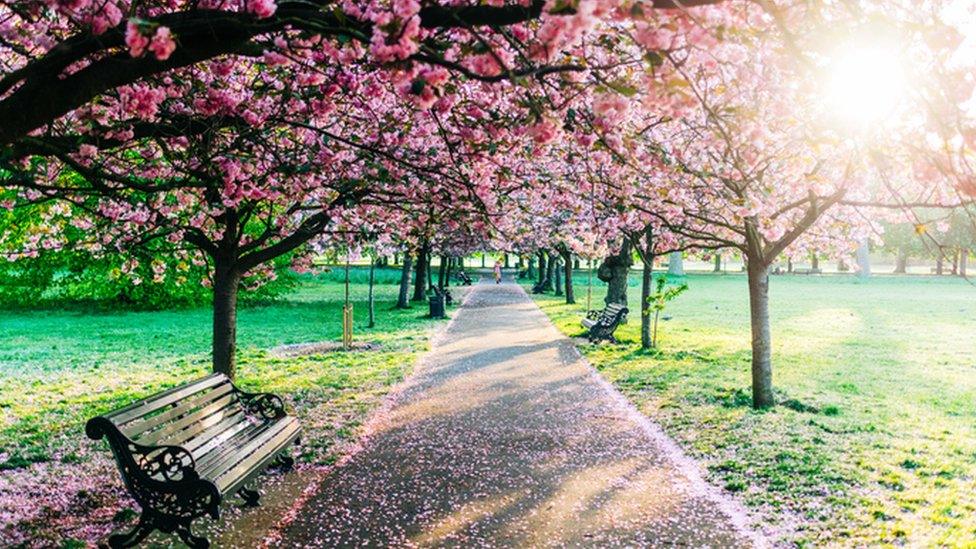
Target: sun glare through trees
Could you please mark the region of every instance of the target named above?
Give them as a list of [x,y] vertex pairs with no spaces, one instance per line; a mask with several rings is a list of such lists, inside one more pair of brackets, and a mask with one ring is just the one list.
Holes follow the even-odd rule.
[[162,546],[237,547],[437,546],[976,547],[976,384],[973,379],[976,285],[970,276],[976,229],[976,0],[0,0],[0,547]]

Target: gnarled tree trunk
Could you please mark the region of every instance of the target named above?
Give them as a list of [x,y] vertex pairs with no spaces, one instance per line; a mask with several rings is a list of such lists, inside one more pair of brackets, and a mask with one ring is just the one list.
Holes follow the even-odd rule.
[[404,309],[409,308],[410,275],[412,270],[412,257],[408,252],[404,252],[403,261],[401,267],[401,275],[400,279],[398,299],[396,307],[400,309]]
[[606,304],[615,303],[627,306],[627,292],[629,271],[632,264],[632,251],[630,239],[625,237],[622,242],[621,246],[616,253],[605,258],[598,269],[598,278],[608,284],[607,294],[604,300]]
[[561,251],[562,256],[563,258],[565,282],[565,295],[567,304],[575,304],[575,299],[573,283],[573,260],[572,253],[567,249]]
[[213,283],[213,321],[212,358],[214,372],[222,373],[233,379],[236,373],[236,323],[237,301],[241,275],[236,269],[232,256],[226,257],[218,256],[215,260],[215,267]]
[[426,297],[426,287],[429,283],[428,276],[429,256],[429,252],[427,247],[423,245],[417,255],[415,271],[414,290],[412,298],[413,301],[423,301]]
[[757,408],[767,408],[775,405],[772,384],[771,341],[771,333],[769,321],[769,265],[758,259],[754,259],[750,257],[747,261],[747,269],[750,304],[750,314],[752,337],[752,372],[753,406]]

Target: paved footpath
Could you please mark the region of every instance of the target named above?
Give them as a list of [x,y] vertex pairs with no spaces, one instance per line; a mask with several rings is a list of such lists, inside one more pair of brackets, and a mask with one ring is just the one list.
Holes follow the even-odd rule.
[[452,546],[548,547],[555,546],[629,546],[748,547],[764,543],[741,527],[745,520],[735,506],[701,481],[696,469],[655,426],[641,417],[581,359],[571,340],[562,335],[516,284],[476,284],[462,308],[390,407],[372,420],[361,450],[340,463],[282,533],[281,547],[409,546],[433,547]]

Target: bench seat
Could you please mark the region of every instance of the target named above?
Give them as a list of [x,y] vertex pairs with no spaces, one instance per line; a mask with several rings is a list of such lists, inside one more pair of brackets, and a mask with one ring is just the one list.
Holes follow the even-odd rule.
[[608,340],[616,343],[614,332],[628,312],[628,308],[623,305],[615,303],[610,303],[601,311],[589,311],[585,317],[581,320],[581,326],[587,329],[587,337],[592,342],[596,342],[600,340]]
[[91,439],[107,438],[127,488],[142,509],[141,521],[131,533],[110,536],[110,547],[129,547],[139,543],[154,530],[177,534],[190,547],[209,547],[208,540],[191,534],[190,525],[194,519],[207,515],[218,519],[220,502],[229,494],[237,494],[249,505],[257,505],[260,493],[245,487],[274,461],[290,468],[293,461],[284,451],[300,437],[301,429],[297,419],[286,414],[282,400],[276,394],[250,393],[240,390],[224,374],[214,374],[143,399],[125,407],[91,419],[85,427]]

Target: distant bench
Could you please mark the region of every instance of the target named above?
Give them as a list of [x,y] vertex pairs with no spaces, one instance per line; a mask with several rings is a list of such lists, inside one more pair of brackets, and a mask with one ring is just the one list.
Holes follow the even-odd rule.
[[455,276],[463,285],[467,286],[472,285],[473,281],[464,271],[458,271]]
[[628,307],[615,303],[610,303],[601,311],[589,311],[585,317],[581,321],[581,325],[588,330],[587,336],[590,342],[596,342],[602,340],[607,340],[616,343],[617,341],[613,334],[628,312]]
[[191,521],[206,515],[219,519],[219,504],[229,494],[238,494],[248,506],[257,506],[260,494],[244,487],[274,462],[290,468],[294,461],[284,451],[301,436],[297,418],[287,415],[281,397],[268,393],[249,393],[239,389],[223,373],[211,375],[151,396],[125,407],[88,420],[86,434],[93,439],[107,438],[126,486],[142,509],[140,521],[130,533],[110,536],[110,547],[131,547],[142,541],[154,530],[175,534],[191,548],[209,548],[209,540],[191,533]]

